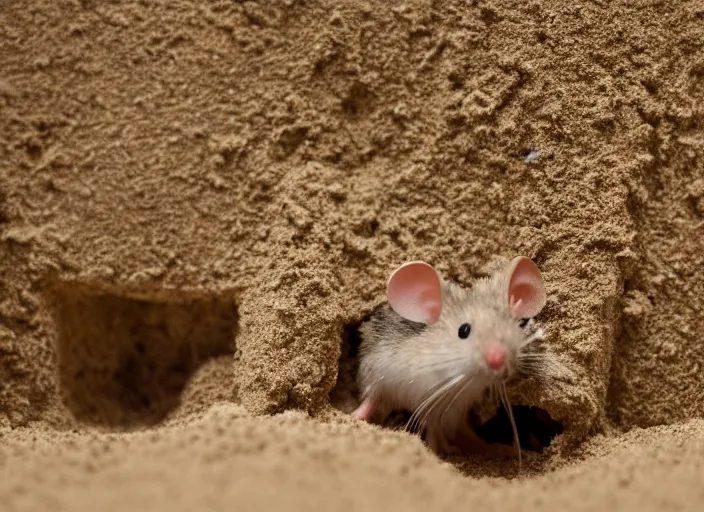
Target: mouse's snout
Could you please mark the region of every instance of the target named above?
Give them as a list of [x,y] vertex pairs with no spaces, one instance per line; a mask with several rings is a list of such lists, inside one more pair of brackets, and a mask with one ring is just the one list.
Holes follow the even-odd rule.
[[499,345],[491,345],[487,350],[485,356],[487,365],[491,370],[498,371],[502,369],[505,363],[507,356],[506,349]]

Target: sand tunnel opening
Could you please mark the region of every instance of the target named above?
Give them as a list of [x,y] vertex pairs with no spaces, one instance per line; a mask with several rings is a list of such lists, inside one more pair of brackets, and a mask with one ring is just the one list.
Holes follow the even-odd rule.
[[[342,343],[337,382],[330,395],[331,405],[344,413],[351,413],[359,404],[359,392],[355,377],[358,369],[358,356],[361,340],[358,327],[369,318],[367,317],[345,324],[342,331]],[[522,449],[540,453],[552,443],[553,439],[564,432],[563,426],[560,422],[553,420],[548,412],[540,407],[528,405],[511,405]],[[487,420],[482,422],[469,411],[470,419],[479,437],[491,444],[498,444],[510,446],[513,444],[513,432],[506,409],[499,404],[494,415]],[[411,411],[394,411],[384,423],[385,428],[403,428],[411,415]]]
[[211,358],[234,353],[238,316],[234,301],[231,296],[179,294],[178,298],[161,299],[128,298],[117,293],[93,292],[67,285],[60,288],[53,304],[57,333],[58,374],[64,402],[77,419],[89,423],[114,427],[133,427],[156,424],[180,403],[180,396],[189,379],[199,366]]

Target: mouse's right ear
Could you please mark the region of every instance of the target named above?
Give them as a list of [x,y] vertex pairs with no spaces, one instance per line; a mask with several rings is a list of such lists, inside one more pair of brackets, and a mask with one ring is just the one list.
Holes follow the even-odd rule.
[[437,322],[442,310],[441,286],[439,277],[431,265],[421,261],[413,261],[405,264],[396,269],[389,279],[387,287],[387,296],[389,304],[394,311],[402,317],[415,322],[431,325]]
[[536,264],[527,257],[519,256],[512,260],[510,266],[510,276],[508,293],[509,307],[511,315],[515,318],[531,318],[539,313],[545,305],[546,301],[546,293],[541,273]]

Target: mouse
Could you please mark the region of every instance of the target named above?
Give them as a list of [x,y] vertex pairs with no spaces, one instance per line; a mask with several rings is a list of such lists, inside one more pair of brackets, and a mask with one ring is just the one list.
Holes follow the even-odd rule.
[[506,383],[520,375],[541,375],[549,363],[541,346],[545,331],[533,319],[546,304],[546,293],[541,271],[529,257],[517,256],[490,275],[477,278],[467,287],[441,277],[434,267],[423,261],[409,261],[394,270],[387,282],[386,301],[377,307],[360,326],[359,364],[357,378],[361,404],[351,414],[357,419],[371,422],[374,417],[386,417],[394,411],[403,410],[412,413],[405,427],[423,433],[426,444],[438,454],[461,454],[490,448],[478,436],[469,419],[471,410],[487,399],[501,401],[509,416],[520,467],[521,450],[515,421],[506,390]]

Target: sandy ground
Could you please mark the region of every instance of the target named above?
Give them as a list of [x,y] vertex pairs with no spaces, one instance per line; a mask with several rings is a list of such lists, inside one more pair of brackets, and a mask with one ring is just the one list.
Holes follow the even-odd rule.
[[[333,510],[456,510],[459,506],[488,510],[700,510],[704,495],[701,483],[704,455],[704,424],[699,419],[677,427],[636,430],[620,438],[597,437],[584,444],[581,455],[556,471],[511,480],[477,469],[469,474],[437,460],[415,439],[344,422],[319,423],[296,414],[263,419],[246,418],[233,406],[221,405],[185,425],[126,435],[94,435],[20,430],[4,437],[1,471],[4,510],[182,510],[229,510],[234,506],[242,510],[306,510],[323,507]],[[503,474],[516,472],[504,466]]]
[[[701,509],[704,499],[699,484],[704,446],[704,347],[700,335],[704,314],[704,7],[701,1],[528,2],[470,1],[91,1],[5,0],[0,11],[0,501],[15,510],[56,510],[122,506],[150,510],[249,508],[446,509],[475,504],[493,509]],[[511,457],[439,461],[413,436],[351,421],[343,414],[356,404],[354,345],[356,324],[382,300],[388,273],[404,260],[422,259],[467,286],[495,262],[520,253],[534,259],[544,273],[549,300],[539,319],[547,331],[546,346],[574,375],[561,381],[520,381],[510,390],[514,404],[540,407],[565,430],[543,454],[528,453],[520,476]]]

